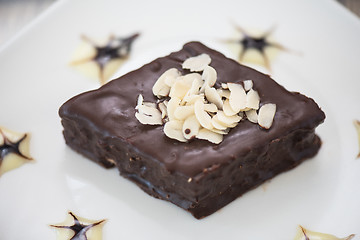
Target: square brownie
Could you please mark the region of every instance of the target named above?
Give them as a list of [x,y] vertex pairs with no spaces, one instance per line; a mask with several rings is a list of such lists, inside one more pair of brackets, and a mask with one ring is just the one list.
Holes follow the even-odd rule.
[[[315,156],[322,144],[314,129],[325,120],[325,115],[313,100],[296,92],[290,92],[278,84],[268,76],[226,57],[222,54],[205,46],[198,42],[191,42],[184,45],[182,49],[165,57],[159,58],[140,68],[112,81],[96,90],[80,94],[67,101],[59,110],[66,142],[71,148],[107,168],[117,167],[121,175],[133,181],[147,193],[157,198],[169,201],[190,212],[198,219],[208,216],[248,191],[280,173],[295,167],[306,159]],[[228,82],[237,83],[251,79],[261,99],[261,104],[274,103],[277,109],[271,128],[266,130],[248,121],[242,121],[226,135],[219,145],[207,141],[196,139],[183,143],[165,136],[162,125],[143,125],[134,117],[138,94],[142,94],[145,101],[156,102],[157,98],[153,94],[151,90],[158,78],[168,69],[175,68],[185,74],[182,64],[187,58],[206,53],[211,57],[211,65],[217,72],[217,85]]]

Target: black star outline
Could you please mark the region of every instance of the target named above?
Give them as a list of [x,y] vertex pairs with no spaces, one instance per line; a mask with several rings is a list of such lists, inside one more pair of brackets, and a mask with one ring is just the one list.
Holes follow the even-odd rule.
[[138,38],[140,34],[136,33],[128,37],[123,38],[119,37],[116,37],[112,34],[105,45],[99,45],[89,38],[83,34],[81,37],[85,42],[87,42],[94,47],[96,52],[94,56],[86,58],[71,62],[72,65],[77,65],[92,61],[96,63],[99,67],[100,71],[99,72],[99,76],[101,84],[104,84],[106,80],[104,74],[104,69],[107,63],[114,59],[122,59],[126,60],[129,56],[131,51],[134,40]]
[[3,161],[8,154],[13,153],[27,160],[32,160],[32,158],[25,155],[20,151],[20,144],[25,140],[28,135],[26,134],[23,135],[18,141],[14,142],[10,141],[3,131],[0,128],[0,134],[3,138],[3,142],[4,141],[2,145],[0,145],[0,168]]
[[104,222],[106,220],[104,219],[102,220],[88,225],[82,224],[78,219],[72,212],[68,212],[68,214],[72,216],[74,221],[74,223],[72,226],[50,225],[51,227],[58,228],[69,229],[73,231],[75,235],[68,240],[87,240],[86,232],[93,227],[98,225]]
[[264,61],[265,67],[271,71],[270,61],[269,61],[268,57],[265,52],[265,48],[271,47],[284,51],[290,51],[280,44],[274,42],[270,42],[268,39],[271,35],[275,29],[274,27],[270,29],[261,35],[259,36],[252,36],[247,33],[244,29],[239,26],[234,24],[235,29],[241,33],[243,38],[239,39],[233,39],[225,40],[225,42],[235,44],[239,44],[243,46],[243,49],[239,52],[238,59],[239,62],[242,62],[245,55],[246,51],[250,49],[254,49],[258,51],[262,56]]

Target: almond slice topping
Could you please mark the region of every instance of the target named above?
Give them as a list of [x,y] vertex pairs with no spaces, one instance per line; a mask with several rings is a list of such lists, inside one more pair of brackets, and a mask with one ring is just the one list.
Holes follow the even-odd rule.
[[135,113],[135,117],[139,120],[140,123],[150,125],[162,125],[162,117],[161,113],[158,109],[150,107],[144,105],[140,105],[137,110],[139,111]]
[[166,81],[170,81],[166,79],[170,79],[172,80],[176,78],[182,74],[175,68],[171,68],[163,73],[155,83],[152,89],[154,95],[157,96],[168,96],[170,90],[170,86],[169,86],[164,82]]
[[156,103],[148,102],[143,102],[143,105],[146,106],[153,108],[155,108],[156,110],[157,106]]
[[224,102],[223,107],[224,114],[227,116],[232,116],[238,113],[235,112],[235,110],[234,112],[230,105],[230,103],[228,99],[227,98]]
[[250,89],[246,96],[246,108],[252,109],[256,109],[256,111],[259,107],[260,99],[258,92],[252,89]]
[[207,112],[216,113],[218,110],[217,106],[215,104],[211,103],[209,104],[204,104],[204,110]]
[[226,128],[225,130],[221,130],[214,128],[209,131],[211,131],[215,133],[216,133],[220,134],[225,135],[229,133],[230,128]]
[[258,115],[256,111],[257,110],[252,109],[250,110],[245,112],[247,118],[250,122],[254,123],[258,123]]
[[194,81],[199,82],[202,84],[204,81],[202,79],[200,74],[198,73],[190,73],[188,74],[187,74],[182,77],[182,81],[183,81],[188,85],[189,85],[191,89],[191,87]]
[[182,130],[183,134],[186,139],[191,139],[195,137],[198,133],[201,126],[197,119],[195,115],[192,115],[185,119],[183,126],[182,125]]
[[229,100],[230,105],[233,111],[237,113],[241,111],[239,110],[246,109],[246,93],[242,85],[234,83],[229,83],[227,84],[230,91],[230,95]]
[[246,80],[244,81],[243,82],[245,91],[248,91],[253,88],[253,81],[251,80]]
[[190,69],[191,72],[200,72],[204,70],[206,66],[207,66],[211,63],[211,59],[209,55],[207,54],[200,54],[200,55],[193,57],[191,57],[185,60],[182,65],[183,69]]
[[190,106],[179,106],[175,109],[174,114],[175,118],[180,120],[184,120],[190,116],[194,114],[194,106],[192,105],[188,105]]
[[162,119],[164,119],[167,115],[167,108],[165,102],[164,100],[164,102],[160,102],[158,105],[159,109],[160,110]]
[[197,95],[199,93],[199,89],[201,88],[204,83],[204,81],[200,78],[195,77],[192,82],[191,87],[188,93],[186,94],[189,95]]
[[195,115],[201,126],[208,129],[214,128],[213,127],[211,123],[211,119],[210,115],[206,112],[204,108],[204,104],[203,101],[199,100],[195,102],[194,107]]
[[200,92],[204,92],[206,86],[213,87],[216,82],[217,78],[217,74],[216,70],[212,67],[210,66],[206,66],[204,70],[202,76],[203,81],[204,79],[204,83],[200,90]]
[[216,90],[216,89],[212,87],[206,86],[205,89],[205,96],[210,103],[214,103],[217,107],[218,109],[222,109],[223,105],[223,104],[222,100],[220,96]]
[[[253,89],[254,84],[252,80],[245,80],[241,83],[222,83],[220,88],[214,87],[217,80],[217,72],[213,67],[209,66],[211,59],[208,54],[203,54],[186,59],[182,65],[184,69],[190,69],[191,73],[182,76],[180,71],[175,68],[171,68],[163,73],[156,82],[153,87],[153,94],[160,99],[157,103],[144,102],[143,95],[138,96],[135,116],[143,124],[160,125],[164,124],[164,131],[165,135],[178,141],[185,142],[190,139],[195,138],[204,139],[217,144],[223,140],[223,136],[229,133],[230,129],[236,127],[246,113],[246,119],[254,123],[258,123],[262,128],[267,129],[271,128],[276,111],[276,104],[265,104],[259,109],[260,101],[260,97],[257,91]],[[162,97],[169,96],[169,100]]]
[[176,97],[172,97],[169,101],[168,103],[167,110],[168,116],[170,121],[176,119],[174,115],[176,108],[179,106],[181,99],[180,99]]
[[166,136],[170,138],[175,139],[181,142],[186,142],[187,140],[183,135],[182,131],[183,121],[173,120],[166,123],[165,122],[164,128],[164,132]]
[[273,121],[276,111],[276,106],[275,104],[267,103],[268,104],[264,104],[259,110],[258,119],[258,123],[262,128],[269,129],[272,125]]
[[142,94],[139,94],[137,101],[137,105],[135,109],[137,109],[137,107],[143,104],[143,98]]
[[223,98],[229,99],[230,97],[230,91],[228,90],[221,89],[217,89],[218,94]]
[[200,95],[193,95],[185,96],[183,100],[184,103],[185,101],[186,105],[191,105],[195,104],[196,101],[200,100],[204,102],[205,101],[204,99],[204,95],[202,94],[198,94]]
[[223,140],[223,135],[221,134],[216,133],[207,129],[203,128],[204,129],[200,129],[198,135],[197,133],[196,138],[200,139],[207,140],[213,143],[218,144]]
[[214,128],[220,130],[224,130],[228,128],[227,126],[226,126],[218,120],[218,116],[216,114],[212,119],[212,124]]
[[241,117],[237,115],[231,116],[226,116],[223,111],[218,111],[216,115],[219,122],[220,123],[228,127],[232,126],[232,125],[237,123],[242,119]]
[[176,81],[172,87],[171,88],[169,95],[171,98],[176,97],[180,99],[183,99],[184,97],[190,89],[191,88],[191,84],[190,86],[184,81]]

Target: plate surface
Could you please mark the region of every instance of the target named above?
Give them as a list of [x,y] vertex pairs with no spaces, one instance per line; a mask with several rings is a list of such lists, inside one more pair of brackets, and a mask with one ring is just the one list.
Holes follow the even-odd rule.
[[[61,0],[56,3],[13,40],[0,50],[0,105],[1,113],[0,124],[12,130],[32,133],[31,154],[36,161],[4,174],[0,179],[0,239],[56,239],[56,233],[48,226],[63,221],[69,210],[80,216],[90,219],[108,219],[103,230],[104,239],[204,239],[293,239],[298,223],[309,229],[344,236],[353,233],[360,235],[360,159],[355,158],[359,150],[356,133],[352,120],[360,118],[360,70],[359,63],[360,21],[335,2],[326,0],[312,1],[225,0],[214,3],[187,0],[176,3],[168,1],[139,1]],[[238,54],[220,40],[236,36],[233,22],[244,28],[267,30],[275,26],[272,38],[293,51],[281,52],[272,62],[272,77],[289,90],[298,91],[315,99],[327,115],[326,121],[316,130],[324,143],[318,155],[291,171],[284,173],[238,199],[216,213],[200,221],[181,209],[169,203],[152,198],[128,181],[119,176],[117,170],[106,170],[75,153],[66,146],[62,136],[62,128],[57,112],[62,103],[76,94],[99,87],[99,83],[83,76],[67,65],[82,33],[94,37],[105,36],[111,33],[124,37],[138,31],[142,34],[134,44],[130,58],[115,75],[119,76],[156,58],[178,50],[187,41],[198,40],[232,58],[236,58]]]

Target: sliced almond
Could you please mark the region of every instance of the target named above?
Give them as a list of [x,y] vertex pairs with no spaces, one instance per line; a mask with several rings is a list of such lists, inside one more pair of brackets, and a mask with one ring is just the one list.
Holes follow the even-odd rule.
[[252,89],[250,89],[246,96],[246,108],[253,109],[257,110],[259,108],[260,98],[258,92]]
[[196,95],[198,94],[200,89],[204,82],[201,78],[194,78],[192,82],[191,87],[187,94],[188,95]]
[[211,119],[210,115],[206,112],[204,108],[204,104],[202,100],[197,100],[194,105],[194,107],[195,115],[197,119],[201,125],[201,126],[205,128],[210,129],[213,127],[211,123]]
[[186,105],[191,105],[195,104],[196,101],[201,100],[202,102],[206,101],[204,99],[204,95],[202,94],[198,95],[193,95],[185,96],[183,100],[183,102],[186,102]]
[[138,106],[138,112],[135,113],[135,117],[139,120],[140,123],[150,125],[162,125],[162,117],[161,113],[158,109],[143,105],[139,105],[141,106]]
[[191,57],[187,59],[183,62],[182,67],[185,69],[190,69],[191,72],[200,72],[204,70],[206,66],[210,64],[211,63],[211,59],[209,55],[207,54],[200,54],[200,55],[193,57]]
[[246,93],[242,85],[235,83],[227,83],[228,87],[230,91],[230,95],[229,100],[230,105],[234,112],[238,113],[240,111],[244,109],[246,109]]
[[217,107],[218,109],[222,109],[223,105],[223,102],[220,96],[216,90],[216,89],[212,87],[206,86],[205,89],[205,96],[210,103],[214,103]]
[[207,112],[216,113],[218,110],[217,106],[215,104],[211,103],[209,104],[204,104],[204,110]]
[[251,80],[246,80],[244,81],[243,82],[245,91],[248,91],[253,88],[253,81]]
[[217,120],[222,124],[229,127],[232,126],[237,123],[241,120],[241,117],[237,115],[231,116],[226,116],[223,111],[218,111],[216,115],[217,115]]
[[230,105],[230,103],[228,99],[226,99],[223,104],[223,111],[226,116],[232,116],[238,113],[235,112],[235,110],[234,112]]
[[160,110],[162,119],[164,119],[167,115],[167,108],[164,102],[160,102],[158,105],[159,109]]
[[189,116],[194,115],[194,106],[192,105],[188,106],[179,106],[175,109],[174,114],[175,118],[180,120],[184,120],[189,117]]
[[[195,137],[200,139],[204,139],[217,144],[223,140],[223,135],[225,135],[241,121],[245,113],[247,118],[250,122],[257,123],[262,127],[267,129],[271,127],[276,111],[276,104],[265,104],[259,110],[260,97],[257,91],[252,88],[254,84],[252,80],[245,80],[241,83],[221,83],[221,88],[217,89],[214,86],[217,80],[217,73],[215,69],[208,65],[212,62],[210,56],[206,54],[202,54],[197,56],[186,59],[181,66],[185,69],[190,69],[191,73],[182,76],[180,71],[175,68],[169,69],[162,74],[153,86],[153,93],[158,97],[170,96],[170,100],[163,101],[159,100],[157,104],[148,102],[144,102],[143,96],[140,94],[137,101],[136,112],[136,116],[142,124],[160,124],[165,123],[164,130],[165,134],[170,138],[176,139],[182,142]],[[198,73],[202,71],[202,76]]]
[[223,135],[221,134],[216,133],[204,128],[202,129],[200,129],[198,134],[197,134],[196,138],[206,140],[216,144],[219,144],[223,139]]
[[164,132],[166,136],[170,138],[175,139],[181,142],[185,142],[187,141],[183,135],[182,131],[183,121],[173,120],[166,123],[165,122],[164,128]]
[[212,67],[210,66],[206,66],[203,72],[202,76],[201,76],[204,81],[204,84],[200,90],[200,92],[204,92],[205,90],[205,86],[213,87],[216,82],[217,78],[217,74],[216,70]]
[[176,119],[174,115],[174,113],[176,109],[179,105],[181,101],[180,98],[174,97],[172,97],[169,101],[167,108],[167,110],[168,116],[170,121]]
[[152,89],[154,95],[159,96],[168,96],[170,90],[170,86],[169,86],[166,84],[165,83],[166,79],[174,79],[182,74],[175,68],[171,68],[163,73],[155,83]]
[[269,129],[272,125],[273,121],[276,111],[276,106],[275,104],[267,103],[269,104],[265,104],[260,108],[258,116],[258,123],[262,128]]
[[171,88],[169,95],[171,98],[176,97],[181,99],[185,98],[184,97],[187,93],[191,87],[191,85],[189,86],[186,82],[182,81],[178,81],[174,83],[174,84]]
[[155,107],[144,105],[139,105],[137,109],[139,113],[141,113],[147,115],[154,115],[159,114],[161,115],[160,111]]
[[174,84],[174,83],[182,78],[182,76],[180,76],[175,78],[171,77],[165,78],[164,83],[171,88]]
[[217,89],[218,94],[223,98],[229,99],[230,97],[230,91],[228,90],[221,89]]
[[223,124],[218,120],[218,116],[216,114],[212,119],[212,124],[214,128],[220,130],[224,130],[228,128],[229,127]]
[[182,127],[182,131],[185,138],[188,139],[194,138],[198,133],[201,126],[197,119],[195,115],[192,115],[187,118],[186,119]]
[[223,135],[227,135],[229,132],[230,128],[227,128],[223,130],[215,129],[217,128],[213,128],[209,130],[215,133],[217,133]]
[[139,94],[137,101],[137,106],[141,106],[143,103],[143,98],[142,94]]
[[153,108],[157,108],[157,104],[156,103],[148,102],[143,102],[143,105]]
[[256,111],[257,110],[252,109],[250,110],[245,112],[246,116],[249,121],[253,123],[257,123],[258,121],[258,115]]
[[185,75],[184,74],[182,81],[184,81],[187,85],[191,86],[195,80],[197,82],[203,83],[203,81],[201,75],[198,73],[190,73]]

